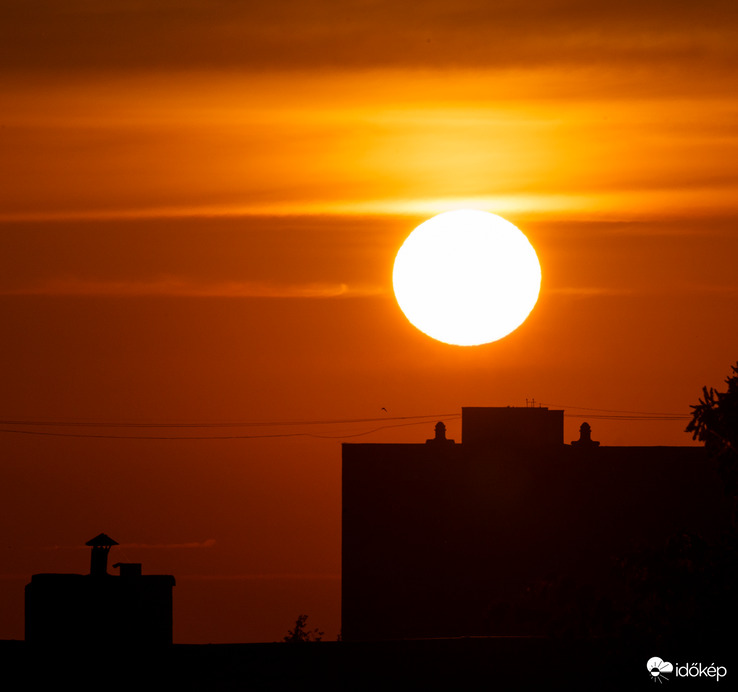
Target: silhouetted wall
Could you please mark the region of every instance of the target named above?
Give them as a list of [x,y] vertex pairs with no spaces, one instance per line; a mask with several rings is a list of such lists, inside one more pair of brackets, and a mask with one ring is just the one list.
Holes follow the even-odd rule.
[[480,447],[488,450],[513,449],[517,451],[524,449],[551,449],[563,443],[563,411],[539,407],[533,408],[503,407],[462,407],[463,442],[467,450],[472,447]]
[[699,447],[606,447],[590,445],[571,446],[563,443],[563,412],[539,408],[463,408],[462,413],[462,444],[343,444],[342,633],[345,640],[361,640],[489,634],[538,634],[539,625],[495,614],[494,604],[513,599],[531,585],[568,576],[594,584],[605,577],[615,557],[645,545],[661,544],[674,532],[687,530],[710,536],[728,521],[728,511],[717,474]]
[[80,645],[114,647],[156,646],[172,644],[172,590],[175,583],[174,576],[167,575],[136,575],[135,570],[131,576],[60,574],[35,574],[25,589],[25,640],[34,645],[62,647]]

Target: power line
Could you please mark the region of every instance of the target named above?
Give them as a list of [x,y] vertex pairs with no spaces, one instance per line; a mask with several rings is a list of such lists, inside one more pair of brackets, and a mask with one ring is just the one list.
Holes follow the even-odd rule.
[[71,427],[94,428],[137,428],[141,429],[152,428],[224,428],[269,427],[283,427],[363,423],[385,421],[416,420],[430,418],[444,418],[460,417],[459,413],[444,413],[409,416],[387,416],[371,418],[307,420],[293,421],[272,421],[260,422],[256,421],[240,422],[171,422],[167,423],[159,422],[152,423],[115,421],[111,422],[98,421],[92,422],[70,421],[31,420],[0,420],[0,425],[16,425],[38,427]]
[[[308,437],[322,439],[345,439],[365,436],[385,429],[424,424],[428,423],[428,418],[432,419],[440,417],[451,418],[459,418],[461,414],[442,414],[438,415],[397,417],[388,420],[402,420],[410,418],[419,418],[424,420],[415,420],[408,422],[380,426],[363,432],[334,435],[324,435],[306,432],[260,434],[256,435],[223,435],[201,436],[163,435],[126,435],[54,432],[35,430],[0,429],[1,433],[56,437],[94,439],[156,440],[224,440]],[[362,422],[383,419],[364,419],[359,421],[342,421],[345,422]],[[327,421],[320,421],[313,424],[323,424]]]
[[609,420],[636,421],[668,421],[689,420],[692,416],[684,415],[623,415],[585,414],[565,414],[563,416],[573,418],[583,418]]
[[[289,421],[194,422],[150,422],[98,421],[91,422],[18,419],[0,420],[0,426],[21,426],[36,429],[0,428],[0,433],[52,437],[95,439],[158,440],[235,440],[307,437],[322,439],[348,439],[369,435],[385,429],[423,424],[433,419],[455,420],[462,416],[458,413],[443,413],[408,416],[389,416],[366,418],[324,419]],[[362,432],[332,435],[303,431],[248,434],[208,435],[163,435],[115,434],[84,432],[61,432],[37,429],[46,428],[126,429],[131,430],[162,429],[166,430],[187,429],[213,429],[295,427],[376,423],[380,421],[384,423],[391,421],[403,421],[376,427]],[[574,413],[565,413],[564,417],[620,421],[688,421],[692,416],[684,414],[607,409],[555,404],[546,405],[567,410],[586,411],[586,414]]]
[[597,412],[621,414],[628,414],[632,416],[645,416],[647,417],[662,416],[678,418],[690,418],[692,416],[678,413],[650,412],[638,411],[605,409],[576,406],[569,406],[558,404],[545,404],[548,406],[561,409],[590,411]]

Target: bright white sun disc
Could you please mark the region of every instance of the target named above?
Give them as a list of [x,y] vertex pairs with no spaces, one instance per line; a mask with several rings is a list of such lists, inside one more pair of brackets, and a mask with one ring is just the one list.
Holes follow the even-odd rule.
[[427,335],[446,343],[465,346],[478,345],[495,341],[507,335],[523,323],[536,304],[540,289],[541,269],[535,251],[526,237],[517,227],[497,215],[477,210],[458,210],[439,214],[420,225],[409,235],[396,256],[393,273],[394,292],[400,308],[411,323]]

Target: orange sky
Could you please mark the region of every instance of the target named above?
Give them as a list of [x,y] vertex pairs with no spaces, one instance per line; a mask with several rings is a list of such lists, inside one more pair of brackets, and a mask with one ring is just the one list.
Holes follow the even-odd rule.
[[[438,414],[458,414],[462,405],[524,405],[527,398],[568,409],[566,439],[574,439],[583,414],[574,407],[687,413],[705,385],[720,386],[737,357],[738,153],[738,26],[734,3],[621,2],[608,7],[582,2],[276,2],[263,6],[222,0],[115,1],[10,0],[0,7],[0,309],[2,321],[2,429],[104,435],[258,435],[306,432],[328,436],[221,440],[124,440],[1,433],[0,494],[0,638],[22,638],[22,587],[34,572],[87,570],[86,540],[103,530],[124,545],[118,559],[144,562],[144,571],[175,574],[175,642],[268,641],[280,638],[303,611],[332,638],[338,630],[340,551],[340,441],[425,441]],[[540,302],[524,326],[499,343],[477,348],[452,347],[430,340],[407,323],[390,294],[393,255],[411,229],[434,212],[470,205],[503,215],[524,230],[538,252],[544,274]],[[346,437],[400,422],[192,429],[20,426],[12,421],[110,423],[262,423],[366,419],[429,415],[428,424],[388,428],[357,438]],[[590,418],[594,437],[606,444],[689,444],[683,421],[625,422]],[[451,437],[460,438],[458,420],[446,417]]]

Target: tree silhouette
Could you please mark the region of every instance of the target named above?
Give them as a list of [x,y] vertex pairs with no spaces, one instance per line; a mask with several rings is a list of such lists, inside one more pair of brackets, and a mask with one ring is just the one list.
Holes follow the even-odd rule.
[[306,628],[306,624],[308,616],[300,613],[297,618],[294,628],[288,631],[287,635],[283,638],[283,642],[292,643],[315,642],[321,641],[322,637],[324,633],[317,628],[310,630]]
[[732,519],[734,527],[738,519],[738,364],[731,367],[732,373],[726,380],[727,391],[719,392],[712,388],[703,387],[703,395],[698,404],[692,406],[692,419],[685,430],[692,433],[692,437],[703,442],[710,458],[717,462],[718,472],[724,484],[725,492],[732,500]]

